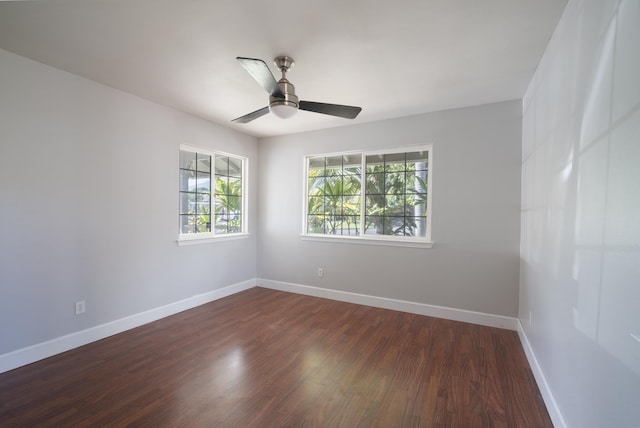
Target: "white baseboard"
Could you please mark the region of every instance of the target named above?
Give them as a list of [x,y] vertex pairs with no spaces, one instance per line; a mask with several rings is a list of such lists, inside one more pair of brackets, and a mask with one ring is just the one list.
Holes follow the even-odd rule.
[[160,319],[210,302],[252,288],[256,286],[256,279],[248,280],[172,303],[140,313],[123,318],[41,343],[4,354],[0,356],[0,373],[14,369],[87,344]]
[[528,361],[533,373],[553,424],[557,428],[567,428],[566,424],[544,374],[526,334],[520,320],[517,321],[517,331]]
[[458,309],[413,302],[340,291],[265,279],[257,279],[257,286],[267,288],[346,302],[428,316],[505,329],[516,330],[518,322],[517,318]]

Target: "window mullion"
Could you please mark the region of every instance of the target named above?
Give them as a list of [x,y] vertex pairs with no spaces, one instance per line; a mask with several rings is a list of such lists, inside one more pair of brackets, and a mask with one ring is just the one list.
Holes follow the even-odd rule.
[[364,152],[361,155],[361,177],[360,200],[361,209],[360,214],[360,236],[363,236],[365,233],[364,225],[365,227],[366,197],[366,169],[365,160],[366,158]]
[[215,236],[217,235],[216,230],[216,215],[215,211],[216,201],[216,186],[218,180],[216,176],[216,159],[215,155],[213,156],[209,156],[209,164],[211,165],[211,169],[209,172],[211,173],[211,177],[208,181],[212,184],[209,187],[209,222],[211,225],[211,233]]

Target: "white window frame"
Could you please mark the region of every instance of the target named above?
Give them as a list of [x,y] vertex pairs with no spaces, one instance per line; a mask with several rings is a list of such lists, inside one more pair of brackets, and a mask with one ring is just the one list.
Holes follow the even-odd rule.
[[[180,228],[180,191],[178,188],[177,214],[178,212],[178,234],[177,243],[179,246],[217,242],[241,239],[245,239],[249,237],[248,224],[248,192],[249,162],[248,158],[239,155],[221,151],[208,149],[184,144],[180,144],[179,151],[187,151],[205,155],[212,157],[211,172],[211,195],[212,201],[214,197],[215,175],[215,156],[226,156],[241,160],[242,164],[241,213],[242,218],[241,225],[241,232],[235,233],[215,234],[215,212],[212,203],[211,216],[211,232],[189,233],[181,233]],[[178,173],[181,167],[178,163]]]
[[[362,150],[314,154],[306,155],[303,160],[304,181],[303,186],[302,229],[301,239],[312,241],[326,241],[359,244],[430,248],[433,246],[432,235],[432,218],[433,214],[432,205],[433,161],[433,144],[423,144],[412,146],[395,147],[373,150]],[[426,208],[427,212],[425,237],[363,234],[366,208],[366,184],[365,180],[366,170],[366,156],[375,155],[414,152],[417,151],[428,151],[427,168],[427,193]],[[325,157],[349,155],[361,155],[362,168],[361,183],[360,229],[361,234],[357,236],[323,234],[307,232],[308,211],[308,197],[309,159],[316,157]]]

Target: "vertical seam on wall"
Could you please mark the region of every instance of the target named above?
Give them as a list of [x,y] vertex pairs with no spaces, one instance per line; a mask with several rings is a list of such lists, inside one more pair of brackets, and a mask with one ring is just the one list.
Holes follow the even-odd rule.
[[603,222],[601,234],[600,266],[598,294],[597,300],[598,304],[596,315],[596,324],[595,339],[597,344],[600,336],[600,323],[602,303],[602,294],[604,274],[605,253],[604,249],[605,245],[608,204],[609,182],[611,142],[611,136],[613,116],[613,100],[615,75],[616,51],[618,32],[617,18],[619,7],[619,2],[616,6],[612,17],[607,28],[613,27],[612,53],[611,56],[611,78],[609,92],[609,113],[607,129],[605,133],[606,137],[605,143],[606,155],[605,164],[606,168],[605,175]]

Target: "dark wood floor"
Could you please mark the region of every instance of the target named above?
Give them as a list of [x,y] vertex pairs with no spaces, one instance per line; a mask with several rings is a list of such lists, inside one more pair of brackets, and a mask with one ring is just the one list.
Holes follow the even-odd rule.
[[264,289],[255,288],[0,375],[0,427],[68,426],[297,427],[549,427],[552,425],[515,332]]

